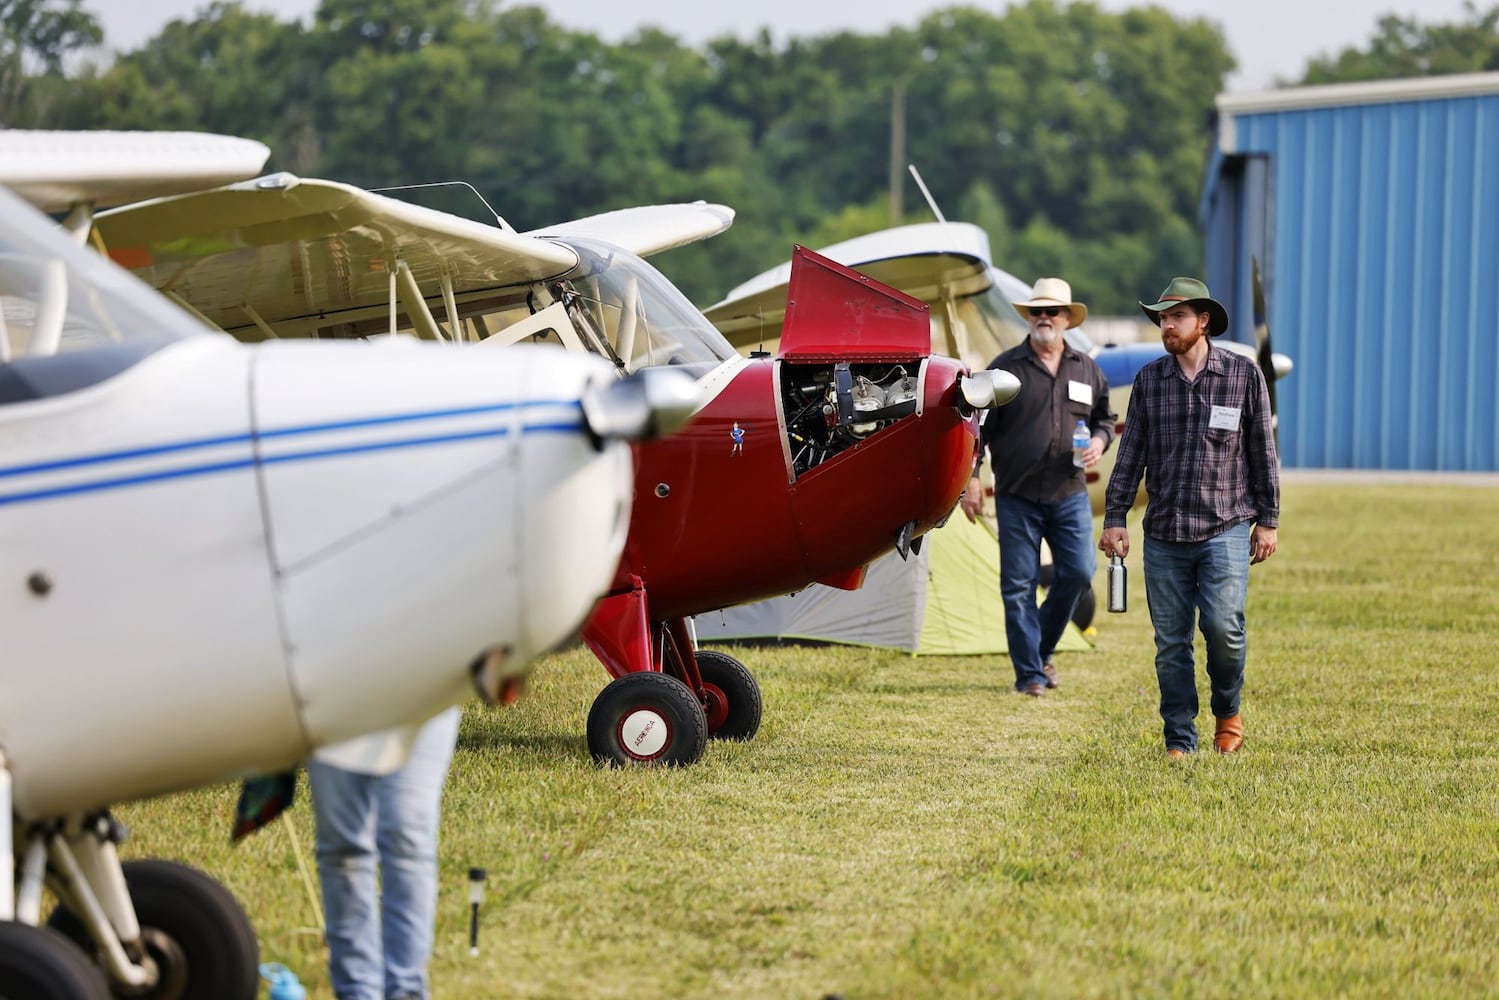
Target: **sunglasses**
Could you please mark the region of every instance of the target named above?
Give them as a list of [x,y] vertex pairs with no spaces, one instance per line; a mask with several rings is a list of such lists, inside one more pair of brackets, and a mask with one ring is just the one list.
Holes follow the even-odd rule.
[[1055,317],[1066,311],[1063,307],[1031,307],[1028,314],[1032,317],[1038,317],[1042,316]]

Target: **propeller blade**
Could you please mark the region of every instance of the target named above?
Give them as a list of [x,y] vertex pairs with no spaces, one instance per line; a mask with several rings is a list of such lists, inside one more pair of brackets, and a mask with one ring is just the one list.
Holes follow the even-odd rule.
[[1283,359],[1286,373],[1291,369],[1290,359],[1283,355],[1277,355],[1273,352],[1264,292],[1257,258],[1251,257],[1253,297],[1254,326],[1259,365],[1266,379],[1272,415],[1272,424],[1276,429],[1276,437],[1278,446],[1278,410],[1276,386],[1279,376],[1277,358]]

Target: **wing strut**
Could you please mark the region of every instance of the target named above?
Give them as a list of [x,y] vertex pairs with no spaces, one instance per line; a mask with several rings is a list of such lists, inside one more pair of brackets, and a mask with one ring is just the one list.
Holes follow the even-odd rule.
[[262,333],[270,340],[280,339],[274,330],[248,302],[241,302],[240,307]]
[[[413,324],[422,338],[443,342],[447,340],[423,298],[408,264],[403,260],[397,262],[397,278],[401,297],[404,301]],[[394,325],[394,315],[391,324]]]
[[456,301],[450,274],[445,269],[440,272],[440,282],[448,326],[448,330],[454,343],[461,343],[464,339],[460,321],[457,312]]

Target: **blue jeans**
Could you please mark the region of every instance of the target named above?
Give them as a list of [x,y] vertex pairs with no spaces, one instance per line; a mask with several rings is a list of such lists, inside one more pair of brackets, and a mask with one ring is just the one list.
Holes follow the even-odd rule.
[[1189,543],[1170,542],[1144,537],[1144,568],[1147,600],[1157,647],[1155,664],[1160,693],[1160,710],[1166,747],[1192,752],[1198,743],[1195,722],[1199,704],[1195,680],[1194,641],[1198,625],[1206,641],[1206,669],[1210,684],[1210,709],[1216,719],[1230,718],[1238,714],[1246,659],[1245,607],[1250,559],[1250,524],[1245,521],[1206,541]]
[[[1005,614],[1008,649],[1014,670],[1016,691],[1031,683],[1046,683],[1042,667],[1051,657],[1066,628],[1079,598],[1090,585],[1096,568],[1092,534],[1092,514],[1087,492],[1081,491],[1059,501],[1038,503],[1009,495],[995,494],[1000,552],[1000,585]],[[1036,602],[1040,565],[1040,544],[1044,538],[1051,550],[1055,575],[1044,602],[1038,607]]]
[[326,914],[330,980],[338,1000],[377,1000],[399,996],[428,997],[427,965],[432,945],[437,892],[437,839],[442,791],[456,742],[460,711],[456,706],[434,717],[422,727],[407,762],[397,771],[381,776],[364,775],[311,760],[308,770],[316,821],[317,858]]

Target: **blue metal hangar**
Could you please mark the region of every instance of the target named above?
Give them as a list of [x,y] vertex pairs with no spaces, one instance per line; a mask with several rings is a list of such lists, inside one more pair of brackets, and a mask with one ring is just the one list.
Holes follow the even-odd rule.
[[[1399,470],[1499,471],[1499,71],[1299,88],[1216,98],[1216,132],[1200,206],[1209,287],[1231,311],[1230,336],[1253,345],[1267,326],[1274,350],[1294,359],[1295,373],[1276,385],[1282,464],[1288,467]],[[1255,272],[1262,282],[1262,309],[1256,315]]]

